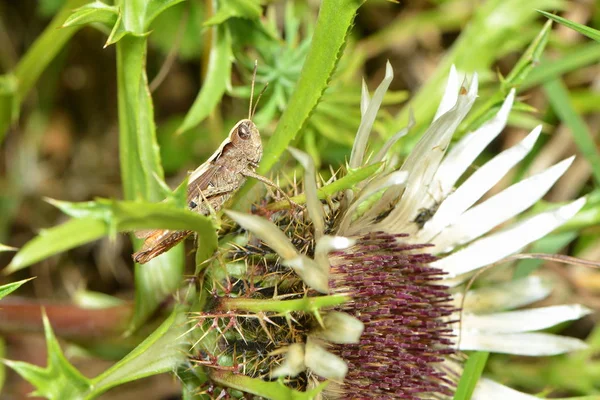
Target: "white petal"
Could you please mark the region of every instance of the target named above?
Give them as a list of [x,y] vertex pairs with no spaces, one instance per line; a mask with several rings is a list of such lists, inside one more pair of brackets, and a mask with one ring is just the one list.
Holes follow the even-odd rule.
[[515,333],[540,330],[553,326],[566,321],[576,320],[591,313],[591,310],[581,305],[576,304],[574,305],[561,305],[539,308],[506,312],[484,315],[476,315],[467,313],[463,313],[463,317],[461,323],[463,331],[473,330],[482,332],[501,333]]
[[274,224],[268,220],[257,216],[230,210],[226,210],[225,213],[232,219],[245,229],[251,232],[263,241],[276,252],[285,260],[296,258],[299,254],[294,246],[283,232]]
[[331,236],[327,235],[318,240],[315,249],[315,254],[323,254],[327,255],[330,251],[342,250],[352,246],[356,243],[356,240],[354,239],[341,236]]
[[473,400],[540,400],[540,398],[538,397],[519,392],[515,390],[486,378],[480,378],[476,385],[475,389],[471,398]]
[[354,224],[355,227],[361,227],[361,220],[368,220],[383,211],[385,209],[377,207],[379,202],[373,205],[370,210],[363,215],[356,221],[352,221],[353,216],[360,205],[367,200],[373,195],[389,187],[399,185],[397,186],[403,185],[406,181],[408,174],[406,171],[394,171],[380,178],[376,178],[371,181],[364,187],[345,213],[338,229],[338,234],[343,235],[352,235],[358,230],[349,225]]
[[328,254],[332,251],[345,249],[352,246],[356,243],[355,239],[348,238],[341,236],[335,236],[325,235],[318,240],[315,247],[314,256],[315,261],[324,272],[326,276],[329,276],[330,264]]
[[327,313],[323,319],[325,328],[317,333],[318,336],[332,343],[343,344],[354,344],[359,343],[360,337],[364,329],[364,324],[356,318],[346,313],[333,311]]
[[369,164],[376,163],[382,161],[387,154],[389,150],[400,138],[404,137],[415,124],[415,119],[412,110],[409,110],[409,121],[406,127],[401,130],[389,139],[386,142],[378,152],[375,157],[371,160]]
[[282,364],[276,368],[271,372],[271,377],[274,378],[285,376],[289,376],[294,377],[305,370],[306,368],[304,361],[305,356],[304,351],[304,345],[299,343],[294,343],[288,347],[286,355]]
[[532,356],[546,356],[555,355],[587,348],[586,343],[578,339],[543,333],[492,334],[488,334],[464,332],[460,334],[459,343],[459,349],[463,350],[486,351],[498,353]]
[[364,115],[369,105],[370,101],[370,96],[368,88],[364,78],[362,79],[361,96],[361,101],[360,105],[361,109],[361,117],[364,117]]
[[434,121],[438,119],[442,115],[450,110],[456,103],[458,96],[458,92],[460,85],[458,74],[455,65],[452,65],[450,70],[446,88],[433,120]]
[[298,255],[300,256],[290,259],[284,260],[282,264],[293,269],[296,273],[306,284],[308,286],[322,293],[328,293],[329,289],[328,285],[329,281],[329,268],[325,269],[309,258],[303,255]]
[[452,148],[448,153],[440,165],[431,185],[430,190],[436,199],[443,199],[448,195],[458,180],[462,175],[472,164],[479,155],[487,146],[504,128],[514,101],[515,93],[514,88],[506,98],[498,113],[491,119],[476,130],[467,134],[456,144]]
[[453,303],[455,307],[460,308],[468,312],[475,313],[499,311],[508,310],[524,306],[540,300],[548,296],[552,290],[552,284],[551,280],[536,276],[529,276],[524,278],[512,281],[494,284],[495,285],[480,288],[469,291],[464,302],[462,293],[457,293],[453,295]]
[[316,173],[314,162],[311,156],[295,148],[289,147],[288,149],[293,156],[300,162],[305,170],[304,179],[304,188],[309,216],[313,223],[315,237],[318,239],[322,236],[325,228],[324,215],[323,207],[317,195],[317,185],[315,177]]
[[376,90],[366,109],[361,119],[361,123],[357,132],[350,158],[349,165],[350,168],[357,168],[363,164],[364,155],[371,129],[384,96],[388,89],[393,77],[393,69],[388,61],[386,64],[386,69],[385,76],[381,83]]
[[347,372],[348,368],[345,362],[339,357],[329,352],[319,345],[309,337],[306,344],[305,351],[305,365],[318,375],[327,379],[343,380]]
[[[503,178],[505,174],[527,155],[533,147],[541,131],[541,126],[538,126],[520,143],[502,152],[486,163],[476,171],[453,193],[448,196],[442,203],[433,217],[425,226],[421,238],[427,242],[455,220],[477,201]],[[439,248],[443,249],[446,247],[442,246]]]
[[[461,94],[454,108],[444,114],[432,124],[421,140],[417,144],[402,167],[401,171],[408,171],[409,174],[405,189],[400,202],[396,207],[376,228],[393,232],[405,231],[407,226],[412,224],[411,219],[419,208],[423,208],[424,201],[429,196],[428,191],[429,185],[443,157],[455,130],[471,108],[477,96],[478,80],[475,74],[466,94]],[[383,204],[390,204],[402,191],[391,188],[384,195],[380,201]]]
[[465,244],[474,239],[481,236],[500,224],[506,221],[527,209],[540,200],[570,166],[574,158],[572,157],[551,167],[540,173],[519,182],[513,185],[466,212],[452,226],[445,228],[441,234],[432,241],[436,246],[435,252],[446,252],[459,245]]
[[518,251],[530,243],[546,235],[572,218],[585,204],[585,198],[581,198],[573,202],[561,207],[536,215],[516,224],[505,230],[491,235],[472,243],[464,249],[430,264],[447,272],[451,277],[472,271],[500,260]]

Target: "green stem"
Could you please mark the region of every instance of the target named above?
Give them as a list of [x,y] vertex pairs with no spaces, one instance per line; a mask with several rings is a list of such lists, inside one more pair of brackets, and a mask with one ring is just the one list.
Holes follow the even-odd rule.
[[[117,54],[117,70],[121,174],[125,198],[129,200],[144,200],[156,202],[162,200],[162,186],[163,172],[155,130],[152,99],[149,91],[145,67],[146,61],[147,37],[128,34],[116,42]],[[135,311],[131,329],[136,329],[152,314],[163,300],[177,289],[183,274],[183,248],[179,246],[152,260],[144,266],[136,265],[135,273],[136,291]],[[134,242],[139,246],[139,241],[134,238]]]
[[[355,185],[367,179],[376,173],[381,167],[383,163],[375,163],[364,167],[358,168],[339,179],[318,189],[317,193],[318,199],[325,199],[343,190],[350,189]],[[288,208],[290,204],[287,200],[283,200],[268,205],[267,210],[282,210]],[[298,204],[304,204],[306,201],[306,196],[304,193],[297,196],[291,197],[292,201]]]
[[309,297],[305,297],[301,299],[287,300],[270,299],[265,300],[242,298],[227,298],[222,300],[221,307],[227,310],[242,310],[250,312],[264,312],[268,311],[275,312],[284,313],[296,311],[312,312],[324,308],[337,306],[345,303],[351,300],[351,297],[347,295],[329,295],[331,296]]

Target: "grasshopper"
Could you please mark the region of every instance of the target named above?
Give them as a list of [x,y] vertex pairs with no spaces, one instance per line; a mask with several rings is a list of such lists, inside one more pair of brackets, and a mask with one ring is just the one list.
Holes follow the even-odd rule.
[[[255,63],[251,89],[250,105],[247,119],[240,120],[231,130],[228,136],[210,158],[191,173],[188,181],[187,192],[187,201],[188,209],[203,215],[208,215],[221,209],[223,205],[244,183],[249,176],[274,187],[281,192],[291,205],[295,205],[289,198],[276,184],[264,177],[255,173],[262,156],[263,149],[259,130],[252,121],[256,106],[267,86],[265,86],[259,95],[253,109],[252,104],[257,64]],[[133,260],[138,263],[143,264],[172,248],[194,232],[190,231],[179,231],[158,229],[135,232],[137,237],[145,239],[141,249],[132,255]]]

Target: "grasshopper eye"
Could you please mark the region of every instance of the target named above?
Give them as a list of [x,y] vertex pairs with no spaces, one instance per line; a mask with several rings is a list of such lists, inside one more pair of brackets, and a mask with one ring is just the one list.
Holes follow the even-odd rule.
[[241,139],[245,139],[244,140],[249,138],[251,134],[250,132],[250,128],[248,127],[246,123],[241,123],[238,128],[238,135]]

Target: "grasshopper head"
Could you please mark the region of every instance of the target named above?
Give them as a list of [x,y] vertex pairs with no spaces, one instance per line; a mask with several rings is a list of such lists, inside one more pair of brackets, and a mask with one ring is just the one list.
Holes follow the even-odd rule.
[[250,119],[243,119],[236,124],[236,125],[232,130],[230,137],[232,142],[236,148],[240,149],[249,162],[258,163],[262,156],[262,144],[260,134],[255,124]]

